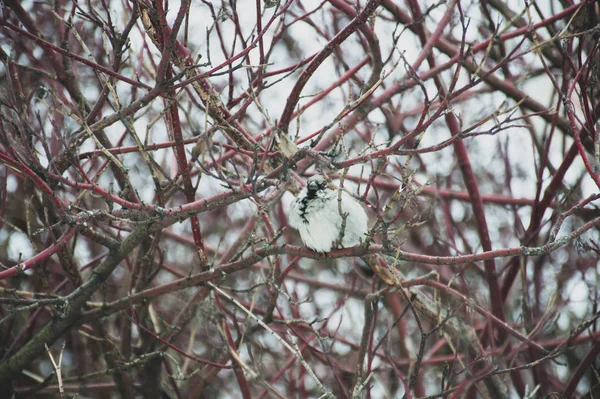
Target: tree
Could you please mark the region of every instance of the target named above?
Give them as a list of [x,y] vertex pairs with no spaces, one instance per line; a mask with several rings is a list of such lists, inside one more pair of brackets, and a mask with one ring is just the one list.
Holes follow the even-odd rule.
[[[598,2],[426,1],[299,2],[120,1],[24,2],[4,0],[0,31],[2,66],[0,106],[0,246],[1,340],[0,384],[21,397],[40,395],[215,397],[566,397],[598,395],[599,312],[598,306],[600,198]],[[286,222],[289,202],[312,174],[323,174],[364,203],[370,217],[370,234],[362,245],[320,254],[302,246],[297,233]]]

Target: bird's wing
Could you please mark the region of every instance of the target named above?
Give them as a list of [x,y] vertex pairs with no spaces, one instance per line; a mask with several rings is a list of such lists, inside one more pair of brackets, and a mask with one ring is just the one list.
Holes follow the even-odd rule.
[[361,240],[365,240],[366,236],[365,236],[368,231],[368,217],[362,205],[358,202],[348,195],[342,195],[342,211],[348,214],[346,221],[346,226],[342,242],[344,246],[354,246],[359,244]]

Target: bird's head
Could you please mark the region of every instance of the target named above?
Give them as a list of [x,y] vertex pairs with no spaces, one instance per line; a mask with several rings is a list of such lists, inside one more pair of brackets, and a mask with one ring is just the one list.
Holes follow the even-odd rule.
[[323,176],[317,175],[310,177],[307,184],[307,190],[312,192],[316,192],[317,191],[322,190],[327,187],[327,184]]

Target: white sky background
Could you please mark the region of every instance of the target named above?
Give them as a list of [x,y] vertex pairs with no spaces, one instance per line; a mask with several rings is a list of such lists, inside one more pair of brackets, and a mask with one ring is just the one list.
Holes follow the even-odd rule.
[[[342,87],[343,92],[335,90],[323,101],[332,107],[319,106],[308,109],[301,118],[301,137],[318,130],[333,119],[342,108],[348,92],[348,84]],[[206,31],[212,24],[212,18],[206,6],[193,0],[190,14],[189,47],[195,54],[203,54],[202,62],[206,62]],[[509,137],[509,151],[514,167],[522,172],[531,171],[534,161],[529,137],[525,129],[513,129],[498,135],[502,141]],[[279,83],[276,87],[261,93],[260,102],[273,121],[278,119],[285,105],[285,101],[295,82],[298,72]],[[454,109],[464,126],[468,126],[494,110],[504,99],[489,95],[490,103],[481,103],[480,98],[455,105]],[[308,56],[322,49],[325,42],[313,29],[305,24],[297,23],[291,29],[298,47],[304,55]],[[336,75],[330,56],[319,68],[309,81],[302,92],[303,97],[314,94],[329,86]],[[250,0],[238,1],[240,24],[247,39],[252,35],[256,17],[254,2]],[[547,104],[552,89],[542,75],[537,81],[527,80],[527,86],[519,87],[542,104]],[[422,155],[430,171],[442,174],[451,166],[446,162],[453,158],[446,155],[453,150],[449,148],[436,153]],[[497,152],[498,137],[481,136],[467,141],[467,145],[475,154],[483,152],[493,155]],[[397,45],[410,63],[415,59],[419,50],[414,44],[414,36],[405,31]],[[422,147],[431,145],[449,137],[449,133],[443,123],[436,123],[424,137]],[[516,197],[534,198],[535,176],[524,176],[527,180],[521,184],[516,179],[512,190]],[[384,57],[389,54],[391,42],[389,38],[394,26],[378,22],[376,29]],[[413,90],[409,95],[395,96],[394,103],[401,99],[403,109],[410,109],[419,105],[422,100],[421,92]],[[495,166],[500,172],[504,167],[500,158],[472,156],[473,168]],[[274,51],[270,59],[273,64],[269,69],[279,69],[291,64],[284,51]],[[210,40],[212,65],[216,66],[224,61],[219,41],[214,37]],[[221,88],[224,97],[227,92],[227,75],[209,79],[215,88]],[[346,45],[345,60],[352,66],[365,56],[361,53],[354,55]],[[233,36],[232,23],[226,21],[221,26],[226,45],[232,41],[226,38]],[[401,64],[388,79],[388,83],[407,76]],[[472,7],[467,15],[473,20],[470,27],[471,31],[475,29],[479,16],[476,9]],[[173,22],[179,6],[179,1],[170,1],[169,19]],[[594,192],[594,186],[588,178],[583,182],[584,196]],[[572,179],[583,169],[579,161],[577,166],[571,167],[568,178]],[[134,30],[132,37],[132,48],[136,50],[140,47],[138,32]],[[369,115],[372,122],[384,122],[378,110]],[[258,63],[258,47],[250,52],[253,65]],[[434,96],[436,91],[431,81],[426,81],[430,98]],[[319,1],[302,1],[306,9],[318,6]],[[248,85],[244,79],[234,91],[239,94]],[[359,72],[360,76],[366,79],[370,70],[368,65]],[[153,129],[152,136],[156,142],[161,140],[159,129]],[[444,7],[439,7],[431,13],[436,17],[446,11]],[[144,119],[138,121],[139,131],[143,132],[147,123]],[[556,167],[562,158],[558,154],[550,157]],[[266,48],[272,37],[272,28],[265,36]],[[249,132],[256,133],[262,131],[257,127],[250,127]],[[320,11],[310,16],[318,22]],[[461,82],[466,84],[468,77],[463,72]],[[296,131],[294,122],[290,127],[290,134]],[[419,70],[426,70],[428,65],[424,62]],[[355,38],[351,37],[347,42],[356,44]],[[250,112],[259,112],[251,104]],[[422,184],[432,176],[423,176]],[[269,9],[265,14],[270,17],[273,9]],[[539,118],[533,117],[533,122],[539,123]],[[310,101],[309,96],[299,104]],[[113,2],[115,9],[120,4]],[[484,191],[485,182],[480,182]],[[374,95],[381,93],[381,87]],[[199,123],[202,127],[204,122],[200,119]],[[423,2],[430,5],[435,2]],[[122,131],[117,127],[118,135]],[[263,24],[268,19],[263,17]],[[238,78],[244,75],[236,74]]]

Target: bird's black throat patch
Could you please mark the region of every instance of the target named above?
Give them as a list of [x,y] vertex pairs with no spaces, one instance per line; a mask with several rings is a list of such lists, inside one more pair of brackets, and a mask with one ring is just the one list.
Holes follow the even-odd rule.
[[307,191],[307,195],[301,200],[299,206],[301,219],[306,223],[308,223],[308,220],[306,216],[307,210],[307,209],[309,202],[317,198],[317,194],[318,190],[314,190],[308,189]]

